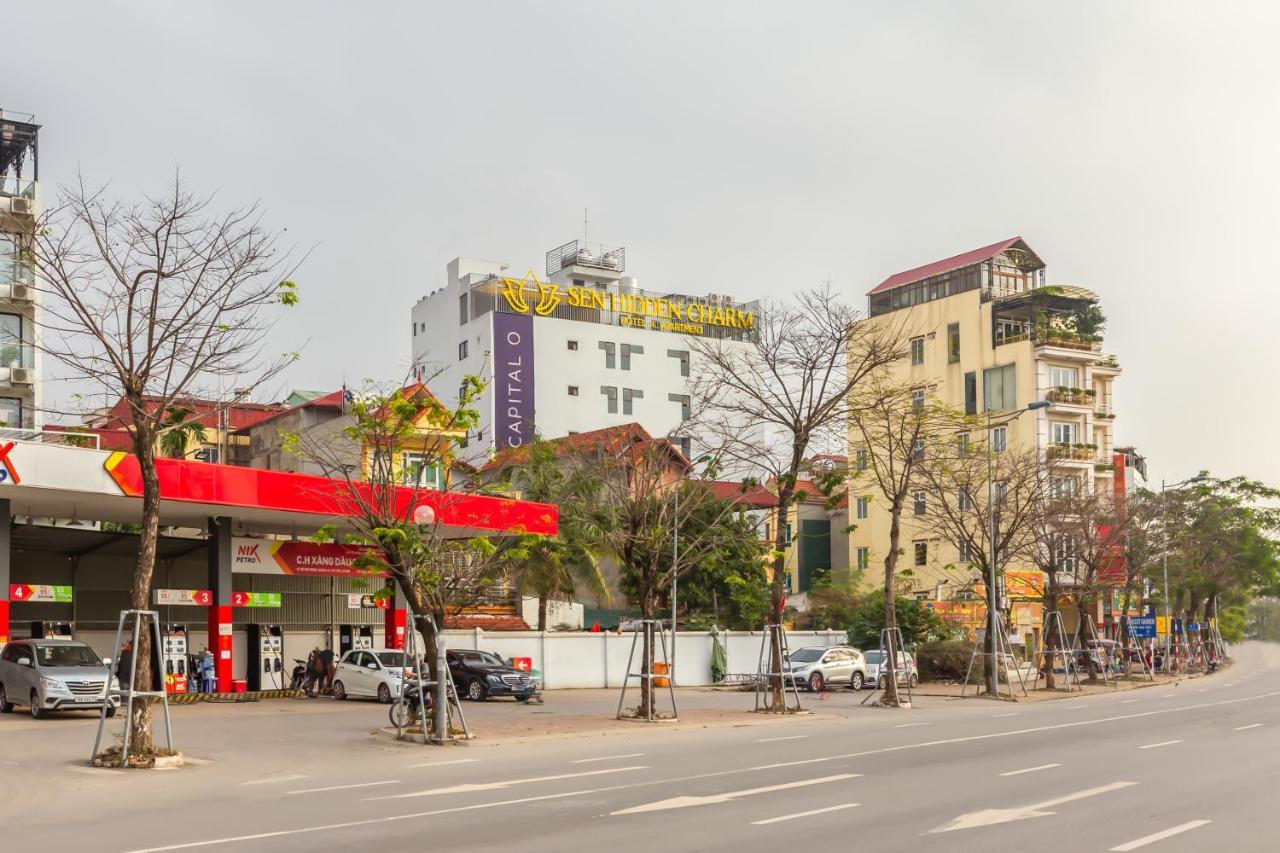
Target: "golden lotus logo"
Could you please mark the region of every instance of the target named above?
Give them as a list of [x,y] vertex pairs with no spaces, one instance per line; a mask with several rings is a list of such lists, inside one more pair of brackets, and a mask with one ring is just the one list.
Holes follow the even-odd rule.
[[536,292],[537,298],[533,312],[540,316],[549,316],[563,300],[559,294],[559,286],[553,283],[540,282],[530,270],[522,281],[504,277],[502,294],[510,308],[517,313],[529,313],[530,307],[524,296],[526,291]]

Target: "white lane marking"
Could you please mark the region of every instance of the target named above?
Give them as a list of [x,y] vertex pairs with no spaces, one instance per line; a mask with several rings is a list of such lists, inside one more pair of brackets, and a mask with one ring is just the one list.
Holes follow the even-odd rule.
[[1010,713],[1006,713],[994,715],[993,714],[994,718],[1005,718],[1009,717],[1020,716],[1021,712],[1012,712]]
[[595,757],[580,759],[570,762],[574,764],[588,763],[611,760],[618,760],[645,756],[645,753],[633,753],[627,754]]
[[1135,703],[1139,700],[1135,699],[1129,699],[1127,700],[1122,700],[1121,704],[1130,704]]
[[1260,723],[1255,723],[1234,728],[1233,731],[1244,731],[1260,727],[1263,725]]
[[476,763],[480,760],[472,757],[466,759],[462,759],[443,761],[437,761],[407,765],[407,769],[427,768],[472,763]]
[[329,831],[409,820],[454,813],[579,796],[596,793],[597,789],[566,792],[494,802],[469,805],[401,815],[395,815],[317,826],[312,826],[181,843],[156,847],[136,849],[125,853],[164,853],[168,851],[212,846]]
[[997,775],[1002,777],[1009,777],[1060,767],[1061,763],[1052,763],[1013,771],[1004,772]]
[[1197,693],[1201,693],[1208,692],[1208,688],[1201,688],[1197,690]]
[[1210,820],[1193,820],[1147,836],[1110,848],[1111,853],[1126,853],[1165,839],[1210,823]]
[[296,790],[285,792],[288,796],[315,793],[355,789],[397,784],[400,780],[385,780],[373,782],[361,783],[342,785]]
[[959,816],[949,823],[931,830],[930,834],[982,827],[1050,815],[1054,813],[1046,810],[1056,806],[1137,785],[1138,783],[1121,781],[1080,791],[1043,801],[1022,806],[1003,809],[988,809]]
[[1175,693],[1171,693],[1169,694],[1165,694],[1160,698],[1173,698],[1177,695]]
[[681,796],[639,805],[611,812],[611,816],[627,815],[725,803],[743,797],[778,791],[812,786],[856,778],[859,774],[840,774],[836,775],[755,788],[704,796]]
[[900,729],[918,727],[931,725],[931,722],[918,722],[914,723],[908,723],[895,725],[894,728]]
[[429,789],[396,795],[369,798],[365,800],[378,800],[401,799],[457,793],[467,793],[503,789],[516,785],[585,777],[649,769],[645,766],[628,766],[617,768],[613,768],[575,773],[561,774],[484,783],[467,783],[446,787]]
[[1071,710],[1084,709],[1090,706],[1082,704],[1083,705],[1066,706],[1066,710]]
[[1165,746],[1178,744],[1184,742],[1183,740],[1179,739],[1165,741],[1144,745],[1137,747],[1139,749],[1146,749],[1157,748]]
[[[464,806],[329,825],[304,827],[256,834],[179,843],[165,846],[132,850],[124,853],[162,853],[166,851],[211,846],[267,838],[326,831],[525,803],[551,800],[712,778],[783,767],[833,761],[958,743],[988,740],[1098,724],[1264,700],[1280,696],[1280,690],[1267,693],[1212,702],[1018,730],[888,747],[805,760],[762,765],[741,769],[717,771],[553,794]],[[100,772],[87,768],[76,768],[92,773]]]
[[240,786],[251,786],[280,783],[308,778],[305,774],[292,775],[268,777],[240,783]]
[[783,741],[806,738],[806,735],[793,735],[791,736],[787,736],[757,739],[756,743],[765,743]]
[[860,804],[857,803],[848,803],[787,815],[751,822],[753,826],[767,825],[846,809],[856,807]]

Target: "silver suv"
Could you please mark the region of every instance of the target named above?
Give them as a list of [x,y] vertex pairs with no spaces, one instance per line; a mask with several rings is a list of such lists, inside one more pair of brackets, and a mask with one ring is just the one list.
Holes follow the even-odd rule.
[[43,718],[51,711],[88,709],[99,710],[106,704],[108,716],[113,716],[119,704],[109,667],[90,647],[82,643],[63,640],[45,640],[34,639],[8,642],[0,653],[0,713],[11,713],[15,704],[28,704],[32,717]]
[[785,667],[788,681],[806,687],[815,692],[820,692],[833,685],[845,685],[856,690],[862,688],[867,678],[867,673],[862,653],[856,649],[844,646],[830,647],[811,646],[793,650]]

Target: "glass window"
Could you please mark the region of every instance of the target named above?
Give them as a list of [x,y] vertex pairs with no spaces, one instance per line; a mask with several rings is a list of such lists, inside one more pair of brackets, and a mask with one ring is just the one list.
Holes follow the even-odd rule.
[[925,399],[925,393],[924,389],[914,389],[911,396],[913,410],[921,411],[924,407]]
[[687,378],[690,374],[690,352],[686,350],[674,350],[670,349],[666,351],[669,357],[678,359],[680,375]]
[[1052,480],[1052,493],[1055,498],[1072,498],[1078,493],[1079,485],[1079,481],[1072,477],[1059,477]]
[[913,495],[913,511],[915,515],[922,515],[926,514],[926,493],[923,491],[916,491]]
[[965,393],[965,414],[969,415],[973,415],[977,413],[977,385],[976,372],[969,372],[964,375]]
[[865,547],[859,547],[856,551],[856,565],[857,569],[866,571],[869,567],[869,548]]
[[995,502],[999,504],[1004,502],[1007,496],[1008,487],[1006,482],[1000,481],[994,483],[993,491]]
[[679,403],[681,410],[681,420],[685,421],[689,420],[691,413],[691,395],[673,394],[668,395],[669,402]]
[[578,341],[574,340],[567,340],[567,349],[570,351],[577,351],[579,348]]
[[1079,387],[1079,368],[1069,367],[1049,366],[1049,387],[1054,388],[1067,389]]
[[866,471],[868,464],[868,451],[865,449],[859,449],[855,451],[855,469],[858,471]]
[[968,431],[957,433],[956,438],[956,446],[958,455],[964,456],[968,454],[970,447],[970,435]]
[[464,340],[458,344],[458,359],[461,361],[466,359],[468,354],[468,341]]
[[928,552],[927,542],[923,540],[917,540],[913,542],[914,558],[914,565],[918,567],[927,566]]
[[579,386],[568,386],[568,396],[579,396]]
[[967,539],[963,539],[958,544],[958,558],[960,562],[968,562],[972,561],[972,556],[970,552],[970,544]]
[[17,398],[0,397],[0,427],[9,428],[23,428],[22,409],[22,401]]
[[601,393],[606,396],[607,406],[607,412],[615,415],[618,411],[618,395],[616,387],[602,386]]
[[924,357],[925,337],[916,337],[911,339],[910,343],[911,365],[920,365],[924,363]]
[[869,518],[870,497],[858,497],[856,503],[856,518],[862,520]]
[[439,464],[432,461],[426,454],[417,452],[403,452],[401,456],[401,481],[403,485],[420,488],[441,489],[441,470]]
[[35,662],[41,667],[53,668],[66,666],[71,667],[81,665],[89,665],[100,666],[103,662],[92,649],[85,645],[68,643],[46,644],[34,644]]
[[994,428],[991,432],[991,450],[998,453],[1003,452],[1007,449],[1007,427],[1002,426]]
[[631,370],[631,356],[644,354],[644,350],[643,346],[627,344],[621,344],[621,370]]
[[1064,444],[1073,444],[1079,442],[1079,433],[1077,424],[1068,422],[1051,422],[1052,439],[1055,443]]
[[31,366],[25,363],[23,348],[23,320],[22,315],[3,313],[0,316],[0,366],[7,367],[24,367]]
[[985,369],[983,379],[984,389],[984,406],[987,411],[996,411],[1016,408],[1016,380],[1015,365],[1011,364],[998,367]]
[[966,512],[970,511],[972,507],[972,503],[968,487],[962,487],[958,490],[957,499],[957,507],[960,512]]
[[642,399],[644,395],[643,391],[639,389],[632,389],[624,388],[622,392],[623,394],[623,414],[629,415],[633,414],[633,399]]
[[947,328],[948,359],[948,363],[957,363],[960,359],[960,327],[959,323],[950,323]]
[[459,320],[460,324],[465,324],[469,321],[468,310],[468,294],[464,291],[459,298]]
[[616,345],[612,342],[601,342],[597,345],[605,354],[605,363],[606,369],[612,369],[616,368]]
[[913,445],[912,456],[912,461],[917,462],[921,462],[925,460],[926,456],[925,443],[923,439],[916,439]]

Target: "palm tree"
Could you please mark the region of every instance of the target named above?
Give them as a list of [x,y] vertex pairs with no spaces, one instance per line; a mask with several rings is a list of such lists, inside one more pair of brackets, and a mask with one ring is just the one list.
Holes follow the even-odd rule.
[[200,422],[192,417],[195,413],[192,409],[181,407],[169,407],[162,423],[160,446],[162,455],[172,458],[184,458],[189,444],[193,438],[198,445],[206,441],[206,429]]
[[554,444],[535,438],[527,447],[524,460],[504,466],[500,477],[525,500],[554,504],[560,508],[559,533],[553,537],[546,536],[528,537],[518,550],[522,559],[514,565],[515,586],[520,593],[538,597],[538,631],[546,630],[548,602],[553,599],[570,600],[581,589],[607,602],[611,600],[608,584],[595,553],[599,544],[598,521],[592,510],[600,488],[598,477],[579,466],[566,466],[558,456]]

